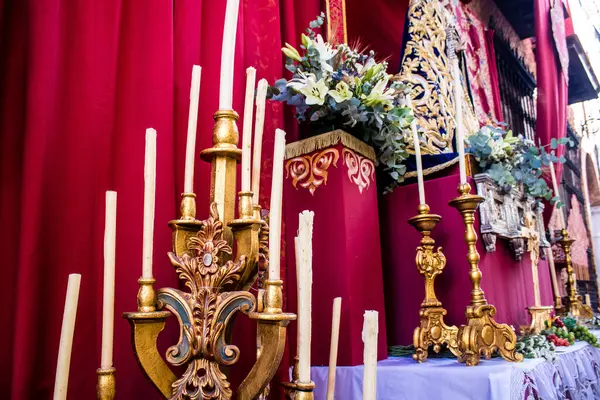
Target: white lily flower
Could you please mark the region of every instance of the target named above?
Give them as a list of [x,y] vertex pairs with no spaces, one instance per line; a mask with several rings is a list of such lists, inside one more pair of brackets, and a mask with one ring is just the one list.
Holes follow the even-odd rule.
[[368,96],[362,95],[364,102],[367,106],[373,106],[382,103],[384,104],[384,108],[387,104],[389,106],[394,98],[395,91],[390,88],[386,88],[389,80],[389,76],[386,77],[377,82],[371,91]]
[[306,97],[306,105],[323,105],[329,89],[324,79],[316,80],[316,76],[313,74],[309,74],[299,73],[300,76],[291,80],[287,85],[289,87],[302,94]]
[[337,53],[337,49],[332,49],[331,44],[325,42],[320,34],[318,34],[315,41],[311,45],[318,51],[319,55],[320,62],[323,69],[329,72],[333,72],[332,66],[328,63]]
[[336,86],[336,90],[329,90],[328,94],[338,103],[341,103],[352,98],[353,96],[352,91],[351,93],[350,88],[344,81],[340,81]]

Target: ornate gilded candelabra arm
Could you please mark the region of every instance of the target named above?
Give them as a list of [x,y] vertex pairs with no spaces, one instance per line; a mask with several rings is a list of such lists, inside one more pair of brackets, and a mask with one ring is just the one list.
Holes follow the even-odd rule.
[[471,301],[466,310],[467,325],[460,326],[458,336],[459,348],[461,355],[458,360],[470,366],[479,364],[481,354],[490,359],[493,352],[498,351],[503,358],[509,361],[523,361],[523,355],[516,352],[515,348],[517,339],[514,330],[506,324],[497,323],[493,318],[496,313],[496,308],[488,303],[480,286],[482,275],[479,265],[480,256],[476,249],[477,237],[474,227],[475,219],[474,215],[477,208],[484,199],[480,196],[471,194],[471,188],[469,184],[460,184],[459,189],[459,196],[448,203],[460,212],[466,227],[465,234],[465,239],[468,249],[467,259],[470,265],[470,271],[469,276],[472,284]]
[[561,238],[558,242],[562,248],[565,255],[565,262],[567,270],[568,279],[567,286],[568,294],[567,303],[564,307],[565,313],[571,313],[574,317],[593,318],[593,310],[588,306],[583,304],[576,288],[574,277],[574,272],[572,264],[571,249],[575,240],[570,238],[566,229],[562,229],[561,234]]
[[428,358],[428,349],[431,345],[437,354],[445,344],[455,356],[460,356],[457,339],[459,329],[455,326],[449,326],[445,324],[444,317],[447,313],[442,304],[436,297],[434,284],[436,276],[442,273],[446,263],[446,258],[442,252],[441,247],[435,250],[435,241],[431,236],[431,232],[440,220],[441,216],[429,213],[430,207],[421,203],[419,207],[419,214],[407,221],[421,233],[422,237],[419,248],[417,246],[416,265],[418,270],[425,278],[425,298],[421,305],[419,313],[420,317],[420,325],[414,331],[413,340],[416,352],[413,356],[414,361],[423,362]]

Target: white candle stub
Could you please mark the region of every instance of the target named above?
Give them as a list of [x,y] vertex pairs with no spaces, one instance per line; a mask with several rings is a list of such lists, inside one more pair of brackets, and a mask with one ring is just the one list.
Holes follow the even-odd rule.
[[142,278],[152,278],[153,235],[154,225],[155,201],[156,173],[156,139],[157,135],[156,130],[150,128],[146,130],[146,146],[145,155],[144,178],[144,205],[143,228],[143,243]]
[[314,212],[310,211],[303,211],[299,216],[299,221],[298,238],[297,243],[300,247],[295,251],[300,252],[299,259],[301,263],[295,267],[298,269],[298,298],[299,302],[298,309],[299,350],[298,374],[300,382],[307,383],[311,381],[310,373],[311,363],[311,341],[312,291],[312,244]]
[[101,369],[107,369],[113,367],[113,349],[114,327],[114,303],[115,281],[115,263],[116,229],[117,195],[115,191],[106,191],[106,198],[105,225],[104,248],[104,277],[103,300],[102,336],[101,359]]
[[326,400],[334,400],[335,389],[336,373],[337,360],[340,328],[342,298],[338,297],[334,299],[332,317],[332,327],[330,347],[330,353],[328,373],[328,383]]
[[363,400],[376,400],[377,365],[377,349],[378,327],[378,311],[365,311],[362,337],[364,345],[364,365],[363,388]]
[[239,0],[227,0],[223,36],[221,59],[220,88],[219,105],[219,110],[232,110],[233,85],[234,66],[235,52],[236,34],[239,9]]
[[285,131],[277,129],[275,135],[275,139],[273,159],[272,184],[269,220],[269,280],[280,280],[280,257],[281,235],[282,203],[283,179],[283,167],[285,152]]
[[247,192],[251,190],[251,162],[252,140],[252,128],[253,118],[256,69],[252,67],[248,67],[246,71],[246,80],[245,99],[243,121],[242,152],[242,180],[241,187],[243,192]]
[[66,400],[67,396],[70,365],[77,309],[81,278],[81,274],[70,274],[69,276],[62,324],[59,347],[57,366],[53,400]]
[[464,141],[463,108],[463,99],[461,83],[461,74],[458,59],[454,59],[453,62],[453,74],[455,94],[455,111],[456,133],[456,143],[459,160],[460,182],[462,185],[467,183],[466,165],[465,158]]
[[268,83],[265,79],[261,79],[258,83],[256,97],[256,114],[254,134],[254,148],[252,158],[252,183],[253,201],[255,205],[259,204],[260,181],[261,165],[262,141],[264,126],[266,102],[266,98]]
[[192,76],[190,92],[190,103],[188,121],[187,141],[186,145],[185,168],[184,193],[193,193],[194,162],[196,142],[197,121],[199,104],[201,69],[199,65],[194,65],[192,71]]

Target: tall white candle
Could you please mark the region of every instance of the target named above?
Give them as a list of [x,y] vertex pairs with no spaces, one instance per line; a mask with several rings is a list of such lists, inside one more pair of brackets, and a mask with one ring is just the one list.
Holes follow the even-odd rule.
[[334,400],[336,372],[338,349],[341,314],[342,297],[335,298],[333,303],[332,324],[332,329],[330,347],[330,353],[328,373],[328,383],[326,400]]
[[299,349],[298,377],[300,382],[306,383],[310,382],[311,353],[311,318],[312,312],[311,308],[312,296],[312,241],[314,212],[310,211],[303,211],[299,216],[298,242],[300,255],[300,266],[297,265],[299,278],[298,287],[298,298],[299,302],[298,307]]
[[233,83],[236,35],[239,7],[239,0],[227,0],[223,37],[221,59],[220,88],[219,109],[224,110],[232,110]]
[[[551,178],[553,186],[554,196],[559,198],[559,202],[560,200],[560,193],[558,184],[555,170],[554,165],[551,161],[550,164],[550,168]],[[566,229],[566,224],[564,215],[563,211],[559,208],[557,206],[557,210],[559,217],[562,229]]]
[[152,278],[152,271],[153,241],[155,201],[156,171],[156,130],[149,128],[146,131],[145,167],[144,165],[144,206],[143,229],[143,247],[142,278]]
[[455,95],[455,111],[456,133],[456,143],[459,160],[460,180],[461,185],[467,183],[466,164],[465,160],[464,139],[463,111],[462,104],[463,99],[461,83],[461,75],[458,58],[453,59],[453,75]]
[[272,181],[270,205],[269,224],[269,280],[280,280],[280,255],[281,233],[282,205],[283,177],[283,167],[285,151],[285,137],[286,133],[280,129],[276,129],[273,159]]
[[81,277],[81,274],[71,274],[69,276],[61,331],[57,366],[53,400],[65,400],[67,396],[68,385],[70,364],[78,301]]
[[[417,172],[418,189],[419,193],[419,198],[420,204],[426,204],[425,195],[424,182],[422,160],[421,155],[420,142],[418,134],[417,125],[416,120],[412,120],[411,126],[413,137],[413,144],[415,153],[415,157]],[[411,96],[407,96],[407,106],[412,109],[412,101],[410,97]]]
[[589,293],[586,293],[585,296],[585,304],[591,307],[591,298]]
[[376,394],[377,362],[377,348],[378,326],[378,311],[366,311],[364,315],[364,322],[362,334],[362,337],[364,345],[364,358],[363,395],[363,400],[376,400]]
[[246,83],[245,98],[243,122],[242,155],[242,184],[241,182],[242,191],[246,192],[251,190],[251,162],[252,140],[252,132],[253,112],[256,74],[256,69],[252,67],[248,67],[246,71]]
[[192,76],[190,92],[190,103],[188,121],[188,125],[186,149],[185,168],[184,193],[193,193],[194,162],[196,142],[197,119],[198,115],[199,99],[200,89],[201,67],[197,65],[194,65],[192,71]]
[[262,137],[263,135],[265,114],[267,87],[268,89],[268,83],[265,79],[261,79],[258,83],[256,95],[256,114],[254,134],[254,146],[252,158],[252,188],[254,204],[259,205],[260,178],[261,168]]
[[115,263],[116,229],[117,193],[114,191],[106,191],[106,198],[105,226],[104,247],[104,280],[103,303],[102,337],[101,358],[101,368],[106,369],[111,368],[113,364],[113,347],[114,325],[114,303],[115,281]]
[[549,266],[551,276],[551,280],[553,289],[553,293],[555,297],[561,297],[559,288],[558,284],[558,280],[556,274],[555,262],[554,261],[552,250],[551,248],[546,248],[545,251]]

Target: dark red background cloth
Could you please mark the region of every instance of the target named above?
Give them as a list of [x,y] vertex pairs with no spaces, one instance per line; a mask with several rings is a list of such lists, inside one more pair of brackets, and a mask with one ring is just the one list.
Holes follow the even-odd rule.
[[[118,190],[115,351],[118,399],[161,398],[141,374],[131,349],[129,325],[119,314],[136,309],[137,280],[141,272],[144,132],[149,126],[158,130],[157,183],[154,271],[159,287],[177,285],[177,278],[166,256],[172,242],[167,222],[177,216],[182,189],[191,68],[196,63],[203,67],[201,89],[197,151],[211,146],[212,114],[217,110],[220,60],[225,1],[166,0],[120,1],[21,0],[0,2],[0,220],[5,228],[0,235],[0,251],[4,258],[1,287],[4,300],[4,321],[0,326],[0,390],[6,400],[49,399],[52,393],[68,273],[82,273],[82,279],[70,374],[69,399],[91,399],[95,397],[95,371],[100,361],[104,211],[104,190]],[[302,29],[320,12],[319,0],[295,1],[242,0],[236,47],[234,108],[242,114],[246,66],[256,66],[258,79],[265,77],[271,82],[284,75],[280,49],[284,41],[294,42]],[[261,204],[268,205],[274,128],[282,126],[283,107],[270,102],[267,108],[263,157]],[[208,210],[209,165],[198,160],[195,178],[199,218],[206,218]],[[245,364],[255,356],[253,334],[240,325],[233,342],[241,346]],[[162,348],[175,343],[178,335],[173,329],[159,340]],[[287,363],[281,366],[282,375],[287,375]]]
[[[297,234],[299,213],[305,210],[315,211],[313,233],[313,281],[311,365],[328,365],[331,329],[333,298],[342,296],[342,307],[338,359],[338,366],[362,365],[363,361],[363,348],[362,335],[364,310],[379,311],[378,360],[387,358],[386,324],[377,202],[377,189],[374,181],[360,193],[357,185],[349,180],[347,165],[343,163],[342,144],[328,148],[338,149],[340,157],[335,168],[332,164],[328,169],[327,182],[316,189],[313,195],[298,184],[298,189],[294,188],[291,176],[287,176],[284,183],[284,214],[286,222],[286,248],[288,271],[285,277],[288,308],[291,312],[296,312],[297,297],[294,252],[294,238]],[[289,329],[290,355],[295,355],[296,343],[296,324]]]
[[[534,13],[536,40],[536,75],[538,92],[537,103],[537,112],[536,133],[543,145],[549,144],[552,138],[562,138],[566,136],[567,131],[567,120],[568,86],[557,56],[555,38],[552,29],[550,14],[550,0],[534,0]],[[557,176],[560,180],[562,165],[556,164]],[[545,218],[549,221],[551,207],[547,207]],[[565,36],[556,40],[566,41]]]
[[400,66],[406,13],[409,5],[409,0],[378,0],[374,1],[356,0],[346,0],[348,35],[349,44],[353,46],[358,42],[370,50],[374,50],[378,60],[387,59],[389,63],[388,72],[395,73],[400,70]]
[[[417,214],[418,197],[417,184],[399,187],[391,194],[382,196],[380,200],[381,231],[388,334],[388,345],[412,344],[413,332],[419,322],[418,310],[425,294],[423,277],[418,272],[415,265],[416,248],[421,238],[420,233],[408,224],[407,220]],[[464,241],[464,224],[458,211],[447,204],[457,196],[458,175],[425,181],[426,200],[432,213],[441,215],[442,219],[432,233],[437,245],[442,247],[447,260],[445,271],[436,278],[436,294],[448,312],[446,323],[456,325],[465,324],[464,311],[470,300],[471,284],[468,275],[470,268],[466,258],[467,247]],[[481,257],[480,266],[483,275],[482,284],[487,300],[497,308],[496,321],[511,324],[517,329],[521,325],[530,324],[526,307],[534,304],[530,259],[527,252],[521,261],[516,261],[506,241],[498,239],[496,253],[486,253],[480,236],[477,248]],[[539,266],[540,287],[542,304],[552,306],[553,300],[549,270],[546,261],[540,261]],[[476,212],[476,232],[479,232],[479,212]]]

